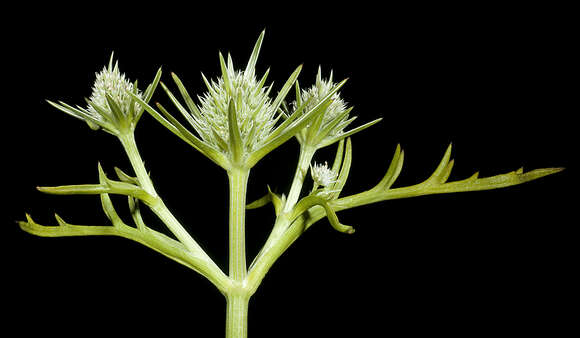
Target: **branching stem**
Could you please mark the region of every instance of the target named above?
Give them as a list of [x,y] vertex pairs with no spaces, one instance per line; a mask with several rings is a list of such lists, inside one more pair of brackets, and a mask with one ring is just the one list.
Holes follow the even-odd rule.
[[208,262],[210,273],[217,275],[224,274],[221,270],[215,263],[191,236],[174,216],[166,206],[162,200],[157,194],[155,190],[152,182],[146,170],[138,150],[133,132],[118,136],[129,158],[131,164],[134,170],[141,187],[156,199],[149,205],[151,209],[164,223],[180,242],[191,252],[201,257]]

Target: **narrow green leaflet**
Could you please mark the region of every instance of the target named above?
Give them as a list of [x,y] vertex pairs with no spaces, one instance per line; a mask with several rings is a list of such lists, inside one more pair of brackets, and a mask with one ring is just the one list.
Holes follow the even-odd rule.
[[228,106],[228,120],[230,148],[233,158],[234,163],[242,165],[242,157],[244,153],[244,147],[239,128],[236,113],[236,109],[234,104],[231,99]]
[[324,198],[313,195],[305,197],[298,202],[292,211],[291,216],[288,218],[292,221],[299,217],[311,208],[318,205],[323,207],[325,211],[329,221],[330,225],[337,231],[350,234],[354,233],[354,228],[340,223],[336,214],[334,210]]

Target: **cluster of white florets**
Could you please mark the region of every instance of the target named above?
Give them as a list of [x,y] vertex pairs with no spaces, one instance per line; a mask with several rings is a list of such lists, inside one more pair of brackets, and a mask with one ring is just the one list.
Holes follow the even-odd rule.
[[222,77],[208,84],[208,92],[199,98],[201,102],[200,110],[201,116],[194,116],[197,131],[204,141],[222,151],[227,152],[225,148],[229,142],[229,131],[228,112],[230,99],[234,105],[241,137],[246,150],[250,152],[258,148],[261,143],[274,129],[276,121],[276,112],[269,95],[268,87],[263,86],[256,79],[253,72],[236,71],[228,66],[227,72],[229,81],[229,89]]
[[312,179],[317,185],[325,187],[337,181],[336,180],[337,174],[329,168],[326,162],[323,164],[315,164],[310,166]]
[[[305,111],[310,111],[324,99],[334,88],[337,84],[332,81],[332,72],[329,79],[323,79],[319,70],[315,83],[311,88],[301,90],[301,98],[302,102],[305,102]],[[341,98],[339,93],[337,92],[331,96],[331,102],[324,113],[321,128],[339,118],[345,122],[348,118],[348,114],[342,115],[347,109],[347,103]],[[345,126],[343,123],[338,123],[336,127],[326,136],[329,137],[339,136],[342,133]],[[294,110],[299,109],[295,100],[293,106]]]
[[[105,111],[111,112],[106,96],[107,94],[114,100],[125,115],[128,115],[129,109],[132,103],[136,106],[132,107],[136,110],[139,108],[137,102],[136,104],[127,92],[134,92],[133,84],[119,71],[118,63],[115,63],[113,68],[111,62],[108,67],[104,67],[102,71],[96,74],[96,79],[92,89],[92,93],[90,97],[90,101]],[[97,118],[102,119],[99,112],[89,105],[87,110]],[[141,97],[141,94],[137,90],[137,96]]]

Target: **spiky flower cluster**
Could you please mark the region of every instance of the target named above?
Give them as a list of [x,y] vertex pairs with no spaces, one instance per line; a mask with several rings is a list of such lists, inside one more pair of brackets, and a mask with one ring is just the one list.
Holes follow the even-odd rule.
[[[336,92],[331,97],[331,101],[323,115],[322,122],[318,128],[323,129],[331,123],[336,123],[336,125],[324,138],[332,138],[340,135],[343,133],[344,129],[352,120],[348,120],[347,103],[343,100],[338,92]],[[323,79],[319,67],[315,83],[311,88],[301,90],[301,101],[305,103],[306,107],[305,111],[309,111],[322,101],[335,87],[338,84],[333,82],[333,77],[332,70],[328,79]],[[294,110],[298,109],[298,104],[294,100],[293,105]],[[340,121],[336,121],[336,119],[340,119]]]
[[327,162],[323,164],[315,164],[310,166],[311,171],[311,175],[316,185],[323,186],[328,186],[336,181],[337,174],[329,168]]
[[199,98],[201,103],[199,115],[193,115],[195,122],[194,127],[204,141],[223,152],[228,152],[229,139],[230,135],[229,131],[228,112],[230,101],[236,111],[237,123],[245,150],[251,152],[259,147],[261,143],[274,129],[277,119],[276,108],[272,103],[269,93],[271,87],[264,86],[265,77],[258,83],[253,71],[238,71],[234,69],[231,59],[229,57],[227,69],[227,80],[223,76],[210,83],[205,77],[203,77],[209,91]]
[[[328,79],[322,79],[320,72],[319,72],[314,85],[308,89],[302,90],[301,96],[304,103],[306,101],[306,111],[310,110],[316,106],[325,96],[329,94],[331,90],[335,87],[336,83],[333,82],[332,75],[332,71]],[[325,114],[324,113],[323,124],[324,124],[332,120],[342,113],[346,111],[347,105],[345,101],[341,98],[338,92],[331,96],[332,101],[328,107]]]
[[[141,98],[141,94],[138,90],[134,91],[134,85],[120,72],[117,61],[113,68],[112,57],[108,67],[104,67],[102,71],[96,74],[96,79],[92,89],[92,93],[89,100],[93,104],[112,115],[111,109],[106,96],[109,95],[125,115],[129,114],[131,104],[134,104],[133,110],[136,111],[139,107],[128,93],[132,91],[136,95]],[[89,104],[87,110],[98,119],[102,119],[101,115],[93,105]]]

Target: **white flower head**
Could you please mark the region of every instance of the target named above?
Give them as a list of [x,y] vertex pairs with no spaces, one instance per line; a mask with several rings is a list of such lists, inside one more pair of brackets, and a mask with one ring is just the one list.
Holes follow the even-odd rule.
[[[92,89],[92,93],[90,97],[90,102],[103,110],[112,114],[108,101],[106,97],[108,94],[118,106],[124,115],[128,117],[130,110],[130,105],[134,103],[133,111],[138,110],[139,106],[131,97],[127,92],[133,92],[141,99],[141,93],[137,90],[135,90],[133,84],[120,71],[118,65],[118,61],[113,65],[113,54],[111,57],[108,67],[104,67],[102,71],[96,74],[95,82]],[[102,120],[103,116],[90,103],[87,109],[96,119]]]
[[310,166],[311,171],[311,175],[314,181],[317,185],[326,187],[336,181],[337,174],[328,167],[327,162],[323,164],[315,164]]
[[223,152],[228,152],[227,147],[230,135],[229,128],[228,112],[230,100],[234,106],[241,138],[247,152],[251,152],[258,148],[274,128],[277,120],[276,108],[269,96],[270,87],[264,85],[263,81],[257,81],[253,69],[240,71],[234,69],[232,60],[229,56],[226,70],[227,80],[223,75],[216,80],[210,82],[204,77],[208,90],[203,96],[199,97],[201,103],[199,116],[194,116],[197,131],[204,141]]
[[[333,93],[330,97],[330,102],[322,114],[322,119],[320,123],[310,123],[301,133],[297,135],[300,142],[309,142],[314,143],[312,145],[321,147],[329,144],[338,137],[344,134],[344,130],[355,118],[349,118],[349,113],[352,108],[347,107],[347,103],[342,99],[338,91],[335,89],[338,84],[333,82],[332,75],[332,70],[328,79],[322,79],[321,68],[319,67],[316,79],[315,84],[309,88],[300,90],[300,100],[304,106],[304,111],[311,111],[325,99],[329,94]],[[300,108],[297,101],[292,102],[293,110],[296,111]],[[315,137],[307,140],[307,135],[314,135]],[[317,128],[317,130],[309,130],[313,128]]]
[[[321,76],[321,70],[319,68],[315,84],[308,89],[302,90],[301,96],[303,102],[307,102],[306,107],[306,111],[308,111],[315,107],[323,98],[329,94],[336,84],[332,80],[332,70],[329,79],[323,79]],[[333,120],[347,110],[347,105],[338,92],[331,96],[332,101],[326,111],[323,118],[323,125]]]

